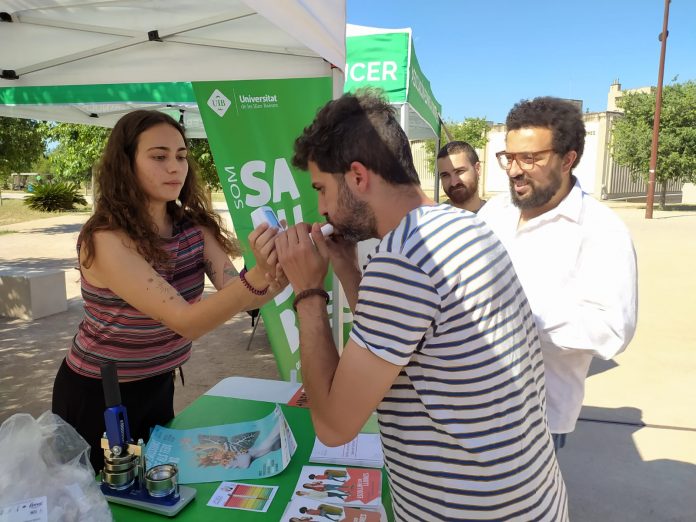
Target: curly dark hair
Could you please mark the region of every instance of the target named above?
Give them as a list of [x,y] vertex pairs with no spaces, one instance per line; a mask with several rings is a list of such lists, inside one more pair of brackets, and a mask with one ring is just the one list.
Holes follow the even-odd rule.
[[296,139],[292,162],[295,167],[307,170],[309,161],[315,162],[321,171],[336,174],[343,174],[349,170],[351,162],[358,161],[390,183],[396,185],[419,184],[419,178],[414,165],[409,142],[395,115],[394,110],[384,96],[382,91],[368,88],[358,90],[355,94],[347,93],[335,100],[328,102],[318,113],[312,124],[304,129],[303,134]]
[[452,154],[465,153],[471,164],[474,165],[479,162],[479,158],[474,148],[469,143],[462,141],[451,141],[440,149],[437,155],[437,159],[439,159]]
[[584,150],[585,136],[585,128],[580,107],[568,101],[553,97],[538,97],[531,100],[523,100],[514,105],[506,119],[507,131],[516,130],[521,128],[538,127],[546,128],[552,130],[552,148],[557,153],[563,155],[570,151],[576,151],[577,157],[571,168],[575,168],[581,159]]
[[[170,125],[178,131],[187,144],[184,131],[177,121],[165,113],[154,110],[136,110],[123,116],[114,127],[110,135],[97,170],[97,196],[94,213],[82,228],[80,236],[86,255],[83,265],[88,269],[94,259],[94,233],[101,230],[122,230],[134,241],[140,254],[154,266],[165,266],[171,262],[169,255],[163,248],[163,241],[160,237],[157,228],[148,211],[148,199],[139,182],[135,170],[135,158],[140,135],[145,131],[159,124]],[[174,223],[185,221],[208,228],[230,256],[239,256],[241,251],[238,242],[225,228],[220,217],[213,211],[204,193],[194,161],[187,155],[189,170],[179,196],[180,206],[174,201],[168,202],[166,208]]]

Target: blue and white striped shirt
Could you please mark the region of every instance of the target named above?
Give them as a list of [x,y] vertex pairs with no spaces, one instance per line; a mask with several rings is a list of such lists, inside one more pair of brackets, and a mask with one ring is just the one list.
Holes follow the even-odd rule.
[[355,342],[386,361],[404,367],[377,410],[396,520],[543,520],[567,520],[567,502],[565,488],[554,452],[545,416],[543,363],[538,337],[530,308],[506,251],[482,220],[473,214],[442,205],[415,208],[380,243],[367,264],[360,286],[351,336]]

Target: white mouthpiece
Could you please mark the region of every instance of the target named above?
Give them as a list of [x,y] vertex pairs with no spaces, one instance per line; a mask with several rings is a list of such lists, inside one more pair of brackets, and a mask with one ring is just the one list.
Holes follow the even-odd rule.
[[326,237],[334,233],[334,226],[329,223],[325,223],[325,224],[321,226],[321,231],[324,237]]

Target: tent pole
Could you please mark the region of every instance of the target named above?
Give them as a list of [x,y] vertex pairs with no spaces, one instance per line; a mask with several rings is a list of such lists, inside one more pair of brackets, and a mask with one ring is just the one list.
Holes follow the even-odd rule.
[[434,201],[439,204],[439,189],[440,185],[439,180],[439,174],[437,166],[437,155],[440,149],[441,145],[441,141],[440,136],[437,136],[436,141],[435,156],[434,167],[434,185],[433,187]]
[[[345,296],[338,278],[334,272],[332,272],[332,312],[331,316],[332,320],[332,332],[334,341],[339,354],[341,353],[344,345],[344,314]],[[332,77],[333,99],[337,99],[342,96],[344,87],[344,76],[342,70],[337,67],[332,67]]]
[[400,107],[400,124],[410,141],[409,130],[409,126],[408,128],[409,123],[408,104],[404,102]]

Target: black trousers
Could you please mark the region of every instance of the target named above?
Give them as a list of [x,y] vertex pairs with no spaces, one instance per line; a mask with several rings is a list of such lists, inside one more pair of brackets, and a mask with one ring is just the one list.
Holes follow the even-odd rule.
[[[64,359],[54,382],[52,402],[52,411],[71,425],[91,445],[90,460],[96,473],[103,468],[104,461],[101,438],[105,430],[104,413],[106,408],[101,380],[82,376],[71,370]],[[140,380],[120,384],[122,404],[126,407],[131,437],[136,441],[140,438],[147,442],[151,430],[156,425],[163,425],[174,418],[173,400],[174,396],[174,372],[169,372],[164,374]]]

